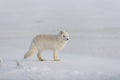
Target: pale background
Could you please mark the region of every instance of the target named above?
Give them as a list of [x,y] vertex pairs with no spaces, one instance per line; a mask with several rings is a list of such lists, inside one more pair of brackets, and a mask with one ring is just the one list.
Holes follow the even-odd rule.
[[[0,0],[0,80],[120,80],[120,0]],[[36,55],[26,60],[22,59],[27,50],[28,51],[31,41],[33,37],[39,34],[57,34],[61,30],[67,30],[70,34],[70,39],[68,43],[65,47],[60,53],[60,57],[61,61],[57,62],[51,61],[53,60],[52,56],[52,52],[48,51],[44,52],[43,55],[46,61],[42,62],[37,59]]]
[[[4,46],[4,47],[8,46],[20,48],[25,50],[23,52],[28,49],[29,46],[32,38],[38,34],[56,34],[61,30],[65,30],[69,32],[70,34],[70,39],[69,43],[64,50],[65,51],[70,54],[77,54],[94,56],[111,57],[120,57],[120,5],[120,1],[118,0],[67,0],[0,0],[0,47]],[[18,40],[24,44],[20,44],[13,41],[14,40]],[[27,39],[27,41],[25,40],[23,39]],[[2,49],[1,47],[0,52]],[[8,40],[10,41],[5,41]],[[6,53],[5,51],[4,54]]]

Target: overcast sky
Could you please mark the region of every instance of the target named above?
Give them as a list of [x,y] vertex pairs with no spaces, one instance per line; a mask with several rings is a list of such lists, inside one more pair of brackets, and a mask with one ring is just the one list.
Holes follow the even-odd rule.
[[[43,34],[43,33],[47,34],[52,34],[52,33],[56,34],[60,29],[67,30],[70,34],[70,41],[67,46],[66,48],[68,53],[75,53],[91,55],[113,56],[120,57],[120,41],[119,43],[120,35],[120,1],[118,0],[0,0],[0,36],[1,46],[10,46],[17,43],[19,45],[16,47],[21,47],[19,46],[20,44],[22,49],[24,45],[29,45],[31,39],[38,34]],[[24,44],[21,44],[13,41],[14,42],[12,43],[12,40],[18,40],[22,41],[20,40],[22,39]],[[28,41],[24,42],[23,38],[24,39],[29,39]],[[6,41],[11,39],[11,40],[11,41],[6,42]],[[10,44],[6,43],[10,42]]]
[[45,32],[50,31],[48,32],[57,31],[63,29],[73,32],[78,32],[76,33],[83,32],[107,32],[115,33],[117,31],[116,35],[117,33],[118,35],[120,28],[120,1],[118,0],[0,0],[0,34],[5,34],[15,32],[19,34],[22,32],[22,33],[26,32],[26,34],[28,33],[37,32],[35,33]]

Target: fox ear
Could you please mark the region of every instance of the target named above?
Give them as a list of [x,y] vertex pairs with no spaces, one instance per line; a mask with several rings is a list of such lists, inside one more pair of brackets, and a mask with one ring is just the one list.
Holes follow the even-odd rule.
[[60,34],[63,34],[63,31],[61,29]]

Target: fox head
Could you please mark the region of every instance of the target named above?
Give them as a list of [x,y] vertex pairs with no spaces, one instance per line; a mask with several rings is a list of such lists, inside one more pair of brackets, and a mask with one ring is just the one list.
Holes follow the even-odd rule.
[[60,31],[59,34],[60,39],[66,41],[70,40],[69,39],[69,33],[65,31]]

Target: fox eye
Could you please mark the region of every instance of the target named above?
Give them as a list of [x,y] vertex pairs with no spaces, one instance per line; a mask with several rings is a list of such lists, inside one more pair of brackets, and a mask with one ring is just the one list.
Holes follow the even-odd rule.
[[64,34],[63,37],[66,37]]

